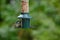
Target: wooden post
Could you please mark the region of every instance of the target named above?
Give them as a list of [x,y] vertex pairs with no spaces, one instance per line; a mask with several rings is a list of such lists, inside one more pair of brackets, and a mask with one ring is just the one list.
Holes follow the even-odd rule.
[[29,0],[21,0],[22,2],[22,13],[29,13]]

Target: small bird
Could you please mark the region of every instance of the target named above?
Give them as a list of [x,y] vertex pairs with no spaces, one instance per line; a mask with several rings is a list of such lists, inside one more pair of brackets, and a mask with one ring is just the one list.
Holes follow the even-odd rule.
[[21,28],[22,26],[22,22],[18,20],[15,24],[15,28]]

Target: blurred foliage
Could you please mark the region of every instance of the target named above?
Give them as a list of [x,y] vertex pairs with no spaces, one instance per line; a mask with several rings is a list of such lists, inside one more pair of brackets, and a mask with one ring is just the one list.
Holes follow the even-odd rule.
[[[32,16],[31,21],[32,30],[33,40],[60,40],[60,0],[30,0],[30,5],[29,3],[30,7],[30,15]],[[15,25],[13,24],[17,21],[17,17],[21,12],[21,0],[10,0],[12,1],[4,0],[0,0],[0,40],[18,40],[17,33],[18,33],[18,29],[15,29],[14,26],[11,25]]]

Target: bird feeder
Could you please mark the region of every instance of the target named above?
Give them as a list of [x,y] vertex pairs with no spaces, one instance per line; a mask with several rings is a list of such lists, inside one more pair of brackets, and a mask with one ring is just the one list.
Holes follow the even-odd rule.
[[24,28],[30,28],[30,18],[31,18],[29,14],[29,0],[21,0],[21,7],[22,5],[21,9],[21,13],[18,17],[18,19],[21,19],[22,25],[21,23],[23,29]]

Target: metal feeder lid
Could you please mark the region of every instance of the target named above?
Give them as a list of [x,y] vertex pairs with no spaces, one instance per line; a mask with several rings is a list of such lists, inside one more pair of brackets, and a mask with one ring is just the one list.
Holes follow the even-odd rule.
[[17,17],[20,18],[31,18],[29,14],[21,14]]

